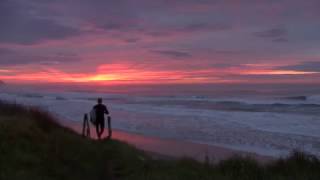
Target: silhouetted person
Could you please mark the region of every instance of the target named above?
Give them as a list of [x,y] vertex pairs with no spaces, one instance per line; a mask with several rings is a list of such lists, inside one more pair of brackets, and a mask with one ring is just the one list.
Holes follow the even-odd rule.
[[95,109],[96,117],[96,123],[95,123],[97,135],[99,140],[100,138],[101,140],[101,137],[104,131],[105,125],[105,119],[104,114],[110,115],[109,114],[109,112],[107,108],[103,103],[102,105],[102,100],[100,97],[98,100],[98,104],[93,107],[94,111]]

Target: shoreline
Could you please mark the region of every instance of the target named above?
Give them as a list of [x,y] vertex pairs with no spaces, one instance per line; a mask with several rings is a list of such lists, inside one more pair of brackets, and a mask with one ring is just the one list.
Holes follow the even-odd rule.
[[[136,148],[146,152],[148,154],[155,158],[168,159],[191,158],[201,162],[209,161],[210,163],[214,163],[231,158],[235,156],[247,157],[252,158],[263,164],[268,163],[276,159],[271,156],[261,155],[251,152],[236,150],[219,146],[203,144],[186,141],[177,140],[157,137],[143,135],[135,133],[127,132],[120,130],[115,129],[112,134],[112,138],[118,140],[125,142],[136,147]],[[65,121],[59,120],[60,124],[69,128],[70,128],[80,134],[82,133],[82,123],[78,122]],[[91,138],[96,139],[96,135],[92,125],[91,126]],[[105,135],[107,132],[105,130]]]

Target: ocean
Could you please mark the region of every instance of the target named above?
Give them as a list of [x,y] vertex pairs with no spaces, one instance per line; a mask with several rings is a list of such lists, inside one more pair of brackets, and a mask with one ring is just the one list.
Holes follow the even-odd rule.
[[21,85],[8,85],[0,87],[0,99],[6,101],[38,107],[52,113],[60,119],[65,121],[82,122],[84,114],[89,112],[99,96],[103,99],[111,113],[114,128],[125,131],[145,135],[219,146],[277,157],[284,156],[294,150],[298,150],[320,156],[320,85],[293,85],[283,84],[279,85],[261,84],[240,84],[236,85],[224,84],[195,84],[191,85],[122,85],[104,86],[82,85],[35,85],[31,86]]

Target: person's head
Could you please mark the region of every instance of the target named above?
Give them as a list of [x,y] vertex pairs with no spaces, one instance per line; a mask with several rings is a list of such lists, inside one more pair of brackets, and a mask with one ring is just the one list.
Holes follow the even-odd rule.
[[98,98],[97,102],[98,100],[98,104],[102,104],[102,98]]

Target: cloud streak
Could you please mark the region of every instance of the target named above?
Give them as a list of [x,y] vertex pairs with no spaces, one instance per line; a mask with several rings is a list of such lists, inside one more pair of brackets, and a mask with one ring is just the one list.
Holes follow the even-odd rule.
[[175,58],[189,58],[193,56],[189,53],[181,51],[169,50],[151,50],[152,53],[160,54],[168,57]]
[[320,61],[310,61],[306,62],[302,62],[298,64],[285,66],[279,67],[279,69],[290,70],[301,71],[312,72],[316,72],[320,73]]
[[0,61],[0,65],[7,66],[14,66],[19,65],[34,64],[51,65],[64,64],[72,62],[79,62],[81,59],[76,54],[56,53],[41,55],[23,52],[2,48],[0,48],[0,54],[1,56]]
[[252,33],[254,34],[254,36],[265,39],[270,39],[274,42],[287,42],[289,41],[287,37],[288,35],[288,30],[282,27],[277,27],[279,28],[274,28],[262,31]]

